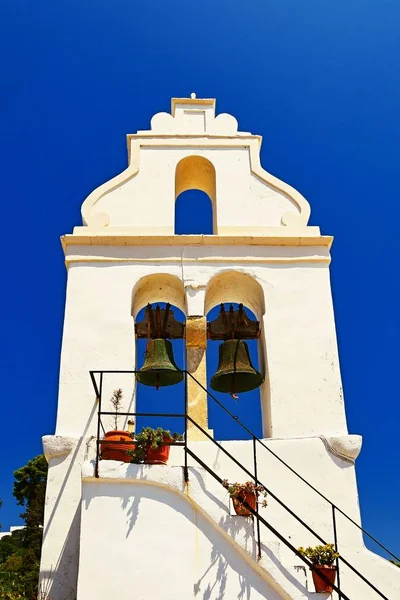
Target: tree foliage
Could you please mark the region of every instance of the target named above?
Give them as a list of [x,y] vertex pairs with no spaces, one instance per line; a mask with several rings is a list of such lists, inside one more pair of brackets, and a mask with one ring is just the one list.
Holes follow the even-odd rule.
[[18,504],[24,507],[24,512],[20,515],[25,523],[25,528],[13,531],[11,535],[0,538],[0,600],[31,600],[36,599],[40,560],[45,497],[47,474],[47,463],[43,455],[39,455],[31,460],[25,465],[13,473],[15,478],[13,492]]

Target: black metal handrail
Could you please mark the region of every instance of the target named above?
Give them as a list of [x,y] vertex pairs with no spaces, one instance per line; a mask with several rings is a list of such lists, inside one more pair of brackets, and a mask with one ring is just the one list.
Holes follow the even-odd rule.
[[[184,470],[186,480],[188,480],[188,469],[187,458],[188,454],[210,473],[213,477],[221,483],[222,479],[195,454],[187,445],[187,440],[188,421],[192,424],[250,477],[258,484],[263,486],[270,496],[323,544],[328,543],[320,536],[302,519],[295,513],[257,478],[257,462],[256,447],[257,441],[291,471],[329,503],[332,507],[332,512],[334,535],[334,544],[337,552],[338,546],[335,510],[339,511],[360,529],[364,531],[361,527],[328,499],[269,448],[243,424],[239,421],[238,417],[234,415],[187,371],[181,370],[185,375],[185,413],[144,413],[130,412],[118,413],[122,416],[151,416],[184,418],[185,424],[185,441],[176,445],[184,446],[185,461]],[[216,403],[252,436],[253,442],[254,466],[254,474],[247,469],[192,418],[188,413],[187,374],[191,377]],[[98,476],[98,470],[100,443],[100,428],[104,428],[101,421],[101,415],[112,415],[116,413],[101,410],[103,379],[103,374],[135,374],[139,371],[128,370],[130,371],[90,371],[90,376],[96,393],[96,397],[99,403],[98,408],[97,446],[96,459],[96,476]],[[260,515],[244,502],[256,519],[259,552],[257,556],[261,556],[260,543],[260,521],[270,530],[307,565],[318,573],[323,580],[328,581],[325,575],[316,568],[288,541],[271,525]],[[338,580],[337,585],[333,585],[333,589],[338,592],[339,599],[350,600],[340,589],[340,577],[339,560],[359,577],[384,600],[390,600],[342,556],[336,560]],[[100,375],[100,382],[98,387],[95,377],[96,373]],[[381,547],[386,548],[378,542]],[[388,552],[395,557],[389,550]]]
[[[400,558],[387,548],[370,533],[347,514],[309,482],[270,448],[259,438],[230,411],[206,388],[186,369],[181,371],[192,378],[207,394],[219,406],[247,433],[257,442],[298,478],[328,503],[331,505],[333,511],[337,511],[359,529],[364,534],[392,557],[395,561],[400,562]],[[93,374],[120,373],[131,374],[135,374],[139,371],[135,370],[133,371],[90,371],[90,374],[94,388],[96,392],[96,396],[99,397],[99,391]]]
[[345,517],[361,531],[384,550],[393,558],[400,563],[400,559],[360,525],[330,500],[287,463],[260,439],[231,412],[189,372],[186,372],[223,410],[255,440],[282,464],[322,498],[331,505],[332,509],[333,509],[341,514]]

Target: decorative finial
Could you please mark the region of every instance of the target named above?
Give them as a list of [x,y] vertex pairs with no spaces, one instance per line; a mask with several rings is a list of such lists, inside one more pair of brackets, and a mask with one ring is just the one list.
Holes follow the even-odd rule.
[[196,93],[192,92],[190,95],[191,100],[192,99],[196,99]]

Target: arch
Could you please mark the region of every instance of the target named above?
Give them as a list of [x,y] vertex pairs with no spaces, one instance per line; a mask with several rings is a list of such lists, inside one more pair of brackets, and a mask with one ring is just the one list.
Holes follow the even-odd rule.
[[[151,416],[151,412],[156,414],[161,412],[179,414],[183,414],[185,410],[185,382],[183,378],[180,383],[171,386],[161,387],[156,391],[155,387],[143,385],[136,381],[136,412],[149,413],[149,416],[136,416],[135,423],[136,431],[140,431],[143,427],[148,426],[155,428],[160,427],[182,434],[185,428],[184,417]],[[184,338],[177,339],[169,339],[172,349],[172,354],[178,369],[185,369],[186,342]],[[146,358],[148,339],[135,336],[135,348],[136,352],[135,363],[135,369],[140,370],[144,365]],[[170,311],[178,322],[185,322],[185,314],[175,305],[170,302]],[[157,305],[164,310],[166,303],[158,299],[150,303],[154,311]],[[145,316],[146,307],[142,307],[137,314],[135,320],[142,321]]]
[[140,310],[149,303],[165,302],[175,306],[186,315],[186,308],[184,287],[181,279],[168,273],[158,273],[145,276],[138,280],[133,290],[132,297],[132,315],[135,319]]
[[214,307],[219,304],[228,302],[237,303],[244,303],[256,316],[260,323],[265,312],[265,306],[263,289],[254,277],[243,272],[234,270],[227,270],[219,273],[212,277],[207,286],[206,290],[205,299],[204,314],[206,314]]
[[216,198],[216,173],[213,164],[207,159],[201,156],[195,155],[191,155],[180,160],[177,164],[175,174],[175,200],[185,191],[196,189],[206,193],[211,200],[213,219],[213,234],[217,233]]
[[263,323],[263,317],[265,313],[265,304],[263,288],[257,280],[252,276],[242,271],[230,270],[226,270],[216,274],[209,282],[206,289],[205,297],[204,314],[207,315],[212,309],[221,304],[231,303],[236,304],[242,304],[253,313],[259,322],[260,320],[261,334],[257,344],[258,356],[258,368],[265,377],[264,382],[259,390],[261,407],[262,423],[262,431],[264,437],[271,437],[272,433],[269,378],[268,373],[267,347]]
[[213,235],[213,219],[212,204],[208,195],[203,191],[196,189],[183,191],[177,198],[175,204],[175,235]]

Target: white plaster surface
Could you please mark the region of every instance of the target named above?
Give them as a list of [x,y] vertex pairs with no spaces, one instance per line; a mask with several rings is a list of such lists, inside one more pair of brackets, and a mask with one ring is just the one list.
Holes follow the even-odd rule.
[[[146,565],[136,556],[134,546],[146,547],[150,536],[154,554],[159,552],[156,564],[169,564],[170,572],[175,573],[176,563],[184,555],[191,568],[186,564],[184,572],[188,574],[183,585],[185,593],[201,580],[199,599],[242,598],[244,588],[249,598],[257,598],[257,586],[263,581],[265,597],[307,598],[313,589],[309,571],[305,573],[301,562],[265,527],[261,525],[262,561],[256,566],[256,536],[251,520],[230,516],[229,499],[225,489],[189,457],[189,487],[185,486],[183,479],[183,449],[171,448],[170,466],[140,466],[108,461],[100,462],[100,479],[94,479],[93,460],[96,451],[92,440],[80,440],[72,456],[51,460],[42,563],[42,579],[50,578],[52,598],[74,600],[79,567],[79,598],[86,598],[96,569],[96,594],[102,596],[101,586],[110,593],[110,585],[116,586],[115,573],[123,583],[121,590],[130,589],[133,572],[139,594],[146,584],[140,573],[148,573],[147,552],[144,553]],[[354,466],[328,451],[324,441],[318,438],[264,440],[265,445],[289,464],[354,520],[360,522]],[[283,502],[329,543],[333,540],[331,507],[261,446],[257,450],[259,479]],[[359,530],[342,516],[337,515],[339,551],[391,599],[400,593],[400,573],[386,561],[365,549]],[[318,540],[291,516],[270,494],[267,508],[260,508],[260,514],[295,546],[317,544]],[[247,481],[248,475],[211,442],[190,442],[192,451],[220,477],[233,481]],[[251,441],[226,441],[221,445],[251,472],[253,466],[253,446]],[[350,598],[374,599],[366,585],[343,570],[342,583]],[[217,572],[226,573],[230,595],[220,596]],[[111,554],[107,550],[112,539],[112,556],[118,555],[121,562],[106,569]],[[256,592],[248,592],[247,582],[257,582]],[[179,491],[189,497],[190,511],[187,505],[188,499],[176,498]],[[81,467],[83,480],[83,501],[81,514]],[[162,486],[156,490],[142,487],[151,484]],[[218,554],[218,558],[206,574],[206,568]],[[206,591],[214,584],[213,592]],[[198,528],[193,532],[193,521]],[[193,538],[199,543],[193,547]]]
[[[143,599],[163,597],[167,600],[185,600],[189,598],[243,598],[276,600],[289,597],[273,577],[268,576],[257,567],[253,537],[253,524],[248,520],[230,516],[226,506],[215,494],[210,481],[195,480],[188,493],[184,494],[182,467],[172,467],[148,469],[131,465],[125,470],[139,479],[124,480],[124,485],[118,482],[120,475],[107,468],[104,479],[83,481],[81,544],[81,558],[78,588],[78,599],[105,599],[117,594],[122,599],[131,597],[133,588],[136,598]],[[202,511],[196,500],[200,494],[208,500]],[[232,540],[237,538],[241,541],[235,545]],[[156,481],[161,485],[151,485],[150,481]],[[243,553],[242,544],[246,549]]]
[[[84,223],[93,227],[129,227],[144,234],[155,233],[174,233],[175,171],[177,164],[185,157],[194,155],[203,157],[211,162],[216,171],[216,184],[218,199],[216,206],[215,233],[261,232],[265,226],[277,226],[289,229],[299,227],[306,228],[310,211],[308,202],[294,189],[272,176],[260,166],[260,138],[245,132],[238,133],[236,120],[229,115],[220,115],[215,119],[215,100],[205,106],[182,99],[181,105],[175,105],[176,111],[175,116],[160,113],[153,118],[151,131],[141,131],[136,135],[130,135],[128,141],[130,164],[125,171],[93,192],[87,199],[82,208]],[[143,199],[145,199],[147,210],[143,210]]]
[[[252,520],[231,515],[228,496],[225,489],[200,467],[189,467],[189,484],[184,483],[182,467],[169,466],[165,467],[128,465],[112,461],[100,463],[100,479],[93,478],[93,464],[85,464],[83,470],[83,489],[80,568],[77,598],[105,598],[112,593],[129,594],[132,578],[140,598],[156,598],[162,592],[164,598],[208,598],[213,599],[232,598],[314,598],[314,592],[309,572],[304,573],[301,561],[262,525],[261,529],[262,559],[258,561],[255,529]],[[390,598],[395,598],[400,590],[400,575],[394,566],[366,550],[360,536],[350,535],[347,539],[344,531],[348,526],[342,524],[340,552]],[[377,594],[346,568],[341,566],[341,587],[349,598],[375,599]],[[298,547],[298,528],[282,515],[278,516],[271,499],[269,506],[260,510],[260,514],[280,532],[284,529],[288,540]],[[113,554],[113,566],[109,567],[111,538],[118,554]],[[312,537],[303,530],[301,537],[305,543],[312,543]],[[324,520],[320,510],[316,520]],[[157,577],[154,577],[154,565],[157,565]],[[175,585],[178,577],[180,585]]]
[[[266,349],[266,360],[263,366],[267,376],[263,389],[263,411],[268,416],[264,425],[265,434],[277,437],[306,436],[323,434],[328,437],[347,434],[328,267],[326,263],[301,262],[297,264],[259,264],[258,259],[264,252],[256,247],[248,250],[253,262],[237,260],[236,265],[215,263],[211,260],[186,262],[186,257],[195,258],[203,254],[205,248],[194,246],[187,250],[183,264],[185,281],[196,282],[201,292],[219,273],[236,272],[254,279],[264,297],[265,314],[260,316],[262,323],[262,342]],[[90,369],[126,370],[135,368],[134,322],[131,314],[132,292],[139,279],[155,273],[172,275],[180,279],[182,275],[181,259],[159,264],[156,257],[165,255],[165,248],[151,248],[150,252],[151,260],[142,263],[134,259],[121,263],[74,262],[69,268],[66,307],[61,362],[57,427],[56,434],[79,437],[87,426],[91,434],[96,432],[94,420],[95,412],[93,388],[88,373]],[[134,384],[131,376],[117,377],[106,376],[104,397],[108,398],[114,387],[123,387],[125,394],[126,407],[134,407]],[[245,305],[254,305],[252,286],[244,284],[236,290]],[[186,287],[188,310],[192,307],[198,316],[199,303],[192,302],[193,288]],[[136,249],[136,257],[148,258],[148,247],[140,247]],[[114,247],[114,255],[125,254],[125,248]],[[296,257],[298,250],[290,248],[285,251]],[[80,247],[74,247],[74,256],[80,251]],[[204,301],[208,307],[207,289]]]

